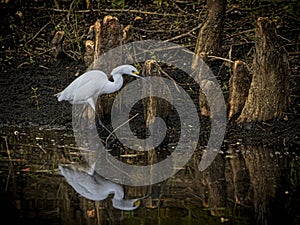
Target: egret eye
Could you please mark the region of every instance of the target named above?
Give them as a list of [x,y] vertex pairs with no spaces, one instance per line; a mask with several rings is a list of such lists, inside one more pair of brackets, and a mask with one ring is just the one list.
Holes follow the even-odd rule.
[[137,71],[132,71],[133,74],[138,75],[139,75],[139,72]]

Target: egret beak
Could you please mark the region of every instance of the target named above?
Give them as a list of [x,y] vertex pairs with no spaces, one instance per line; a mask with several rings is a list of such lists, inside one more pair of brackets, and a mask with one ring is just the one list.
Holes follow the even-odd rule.
[[141,200],[149,197],[151,195],[146,195],[146,196],[134,199],[131,200],[134,200],[133,206],[135,207],[139,207],[141,205],[142,201]]
[[139,207],[141,203],[141,201],[136,199],[127,200],[121,199],[123,200],[118,200],[113,198],[112,201],[114,208],[121,209],[119,210],[124,210],[128,211],[133,210]]
[[133,203],[134,208],[135,207],[139,207],[141,204],[141,200],[138,199],[138,200]]
[[132,73],[136,75],[137,75],[141,74],[137,71],[133,71]]
[[149,82],[149,80],[148,80],[144,77],[140,76],[140,73],[138,71],[134,71],[129,75],[145,80],[147,82]]

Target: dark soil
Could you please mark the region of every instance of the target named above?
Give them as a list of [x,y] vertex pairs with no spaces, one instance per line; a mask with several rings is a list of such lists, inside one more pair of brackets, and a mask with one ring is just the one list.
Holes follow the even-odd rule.
[[[1,107],[0,122],[1,126],[10,125],[20,126],[28,125],[71,126],[71,112],[72,108],[70,104],[58,102],[54,94],[62,90],[78,75],[82,74],[87,69],[82,60],[84,51],[83,42],[86,38],[89,26],[106,15],[117,16],[123,25],[134,24],[133,41],[151,39],[168,40],[186,47],[193,52],[199,29],[191,30],[203,22],[206,14],[204,1],[157,1],[101,1],[101,5],[96,0],[91,10],[86,10],[85,1],[64,1],[58,10],[54,5],[54,1],[24,1],[18,0],[7,3],[0,2],[1,13],[0,18],[0,41],[1,45],[0,54],[0,87]],[[221,57],[228,58],[232,60],[240,59],[246,62],[251,66],[254,48],[254,32],[256,19],[261,16],[267,16],[277,21],[277,28],[283,45],[289,53],[291,73],[290,83],[291,97],[291,104],[282,121],[267,121],[269,123],[238,125],[233,122],[229,123],[228,134],[235,137],[241,134],[253,135],[260,131],[268,137],[289,137],[297,141],[300,137],[299,131],[300,97],[300,62],[299,58],[300,20],[300,5],[298,1],[248,1],[254,3],[238,3],[247,1],[229,1],[232,3],[227,6],[223,45]],[[228,82],[232,71],[223,60],[215,60],[210,63],[213,71],[222,85],[225,97],[228,98]],[[67,56],[57,60],[52,56],[50,44],[57,30],[65,30],[64,50]],[[190,92],[196,103],[199,93],[193,87],[186,84],[184,88]],[[174,79],[177,74],[173,74]]]

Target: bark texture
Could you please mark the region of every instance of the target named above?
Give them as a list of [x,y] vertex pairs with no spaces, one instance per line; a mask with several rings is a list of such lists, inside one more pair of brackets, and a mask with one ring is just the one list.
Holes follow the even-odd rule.
[[[205,21],[199,31],[198,38],[196,43],[195,54],[200,57],[206,62],[208,55],[218,55],[221,47],[224,22],[225,18],[226,2],[225,0],[207,0],[206,7],[207,5],[207,17]],[[199,99],[201,115],[211,117],[210,112],[209,106],[205,94],[200,90]],[[209,90],[213,86],[212,82],[208,81],[205,85]],[[193,68],[197,68],[197,60],[194,60],[193,64]]]
[[284,112],[286,111],[289,103],[288,84],[290,70],[286,51],[279,42],[275,27],[275,23],[267,18],[259,18],[256,24],[257,26],[255,36],[255,54],[253,62],[253,76],[248,95],[245,105],[238,119],[238,122],[267,121],[273,119],[282,117]]
[[64,31],[57,31],[55,34],[55,35],[51,42],[51,50],[53,55],[55,59],[57,59],[61,57],[62,57],[63,53],[63,44],[62,46],[64,37]]
[[235,115],[241,112],[243,108],[248,95],[249,90],[251,81],[251,76],[247,64],[239,60],[238,60],[234,62],[233,68],[233,72],[229,82],[230,86],[229,114],[228,118],[230,119]]
[[[84,59],[85,64],[89,67],[88,70],[93,70],[98,69],[106,73],[110,78],[110,72],[116,67],[123,64],[124,58],[124,52],[122,52],[122,48],[120,48],[120,52],[114,55],[111,60],[101,60],[101,56],[110,50],[115,48],[121,46],[130,40],[131,28],[133,27],[130,25],[124,28],[122,24],[119,21],[117,17],[109,16],[104,16],[102,23],[99,19],[90,27],[88,35],[88,40],[85,41],[85,45],[86,49]],[[101,107],[97,103],[96,107],[102,118],[105,115],[110,115],[111,107],[116,93],[111,93],[113,94],[104,95],[99,98]],[[124,77],[124,82],[125,84],[128,78]]]
[[[154,93],[150,85],[150,92],[153,94],[148,99],[144,99],[143,103],[144,105],[144,113],[146,120],[146,127],[148,128],[151,123],[153,122],[154,118],[158,116],[164,119],[166,119],[170,113],[172,109],[172,102],[168,104],[165,100],[153,97],[158,93]],[[146,60],[143,66],[142,72],[143,76],[154,76],[161,77],[161,70],[162,70],[158,64],[155,60]],[[169,89],[167,87],[166,91],[161,95],[168,95],[169,99],[171,98],[171,93]],[[162,81],[160,82],[162,83],[157,83],[154,85],[158,85],[162,87],[167,85]],[[145,85],[142,90],[146,90],[149,89],[149,84],[145,84]]]
[[207,0],[207,16],[206,20],[203,24],[199,32],[195,50],[195,53],[202,58],[205,59],[207,54],[217,55],[219,51],[221,46],[223,29],[225,16],[226,4],[226,0]]

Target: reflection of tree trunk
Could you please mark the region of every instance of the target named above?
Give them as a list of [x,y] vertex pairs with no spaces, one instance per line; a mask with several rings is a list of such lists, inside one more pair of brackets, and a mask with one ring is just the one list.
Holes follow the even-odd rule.
[[230,174],[227,174],[227,180],[229,180],[232,185],[227,186],[227,195],[231,195],[235,202],[240,204],[244,204],[248,196],[249,188],[249,171],[244,168],[246,168],[245,163],[245,161],[243,157],[240,153],[236,153],[234,148],[231,147],[233,146],[228,146],[229,150],[231,153],[233,157],[229,161],[231,169]]
[[252,82],[250,87],[249,94],[244,107],[238,121],[242,122],[245,121],[249,122],[252,121],[265,121],[282,116],[283,112],[287,109],[288,103],[288,90],[289,68],[287,56],[287,53],[280,43],[279,43],[275,28],[275,24],[267,18],[259,18],[257,21],[255,52],[256,52],[253,63],[253,75]]
[[224,162],[221,156],[221,155],[218,154],[215,159],[210,166],[204,171],[199,174],[199,177],[202,183],[202,186],[200,190],[200,194],[203,201],[203,205],[206,207],[211,208],[211,213],[214,215],[218,215],[218,216],[223,213],[223,211],[219,211],[218,208],[224,207],[225,203],[226,192],[225,185],[225,173]]
[[253,203],[257,222],[257,224],[267,224],[270,209],[270,201],[275,197],[276,191],[276,187],[278,186],[279,178],[279,173],[278,168],[275,160],[271,156],[269,151],[265,148],[261,146],[243,146],[244,149],[242,150],[246,165],[249,171],[251,186]]
[[[154,127],[151,129],[154,131],[159,131],[160,128],[157,126],[153,126],[155,117],[160,117],[166,119],[169,114],[170,114],[172,106],[168,103],[167,103],[162,99],[154,98],[155,94],[161,94],[159,93],[154,93],[153,89],[148,83],[143,86],[142,91],[144,92],[146,90],[148,91],[150,88],[150,93],[149,98],[143,99],[144,111],[144,115],[146,123],[146,129],[149,129],[150,124]],[[142,75],[146,77],[149,76],[154,76],[161,77],[161,68],[158,63],[154,60],[148,60],[144,63],[142,71]],[[152,193],[154,187],[150,184],[148,194],[152,194],[151,195],[146,204],[148,208],[155,208],[159,202],[158,197],[160,196],[156,196],[156,193]],[[150,166],[158,162],[158,157],[157,153],[155,149],[151,149],[151,150],[147,152],[147,161]],[[153,139],[153,134],[149,134],[151,135],[147,140],[152,142],[151,145],[155,142]],[[151,174],[149,178],[153,180],[157,174],[154,174],[152,170],[150,172]],[[163,82],[160,83],[156,82],[155,85],[159,85],[161,87],[167,85]],[[170,96],[172,94],[168,91],[162,94]]]
[[207,16],[206,20],[202,26],[200,30],[196,44],[195,54],[203,58],[208,54],[212,54],[217,55],[220,49],[221,45],[222,38],[221,38],[223,30],[224,20],[225,16],[226,2],[225,0],[207,0]]

